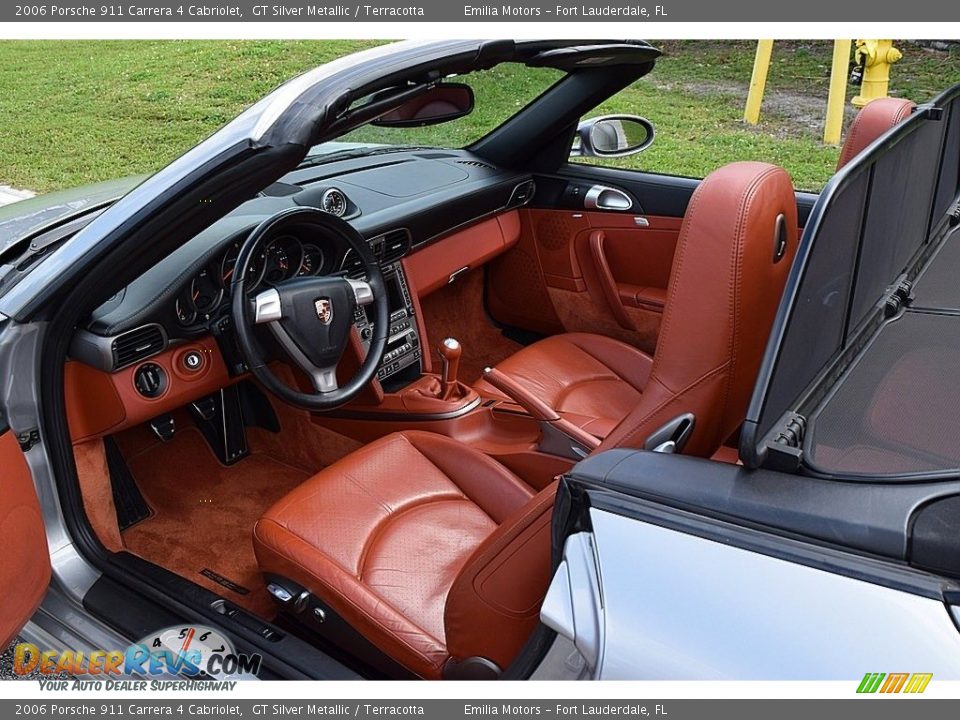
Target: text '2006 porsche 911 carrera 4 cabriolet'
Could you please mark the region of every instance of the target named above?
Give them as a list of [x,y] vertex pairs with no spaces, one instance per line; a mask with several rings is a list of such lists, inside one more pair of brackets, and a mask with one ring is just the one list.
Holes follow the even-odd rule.
[[[641,116],[588,114],[653,69],[659,50],[641,41],[478,41],[398,42],[345,57],[291,80],[157,174],[17,202],[0,211],[0,366],[2,374],[1,640],[20,634],[30,647],[97,648],[186,648],[194,639],[208,656],[230,646],[259,678],[858,679],[872,667],[914,667],[960,678],[960,540],[960,401],[953,378],[960,363],[960,293],[956,285],[960,176],[960,85],[921,105],[890,98],[869,103],[850,127],[837,172],[821,193],[797,192],[784,169],[751,159],[721,167],[702,180],[648,173],[603,160],[642,152],[654,139],[654,126]],[[469,81],[507,62],[527,70],[523,101],[508,109],[482,107],[490,127],[457,125],[480,105]],[[458,144],[431,142],[431,130],[443,126]]]

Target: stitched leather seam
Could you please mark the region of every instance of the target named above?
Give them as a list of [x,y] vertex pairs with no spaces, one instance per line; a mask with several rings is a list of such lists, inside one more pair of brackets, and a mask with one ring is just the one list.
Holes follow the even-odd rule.
[[[587,347],[582,346],[573,341],[571,342],[582,352],[600,364],[611,373],[613,378],[624,382],[640,392],[642,392],[642,388],[637,387],[626,377],[621,375],[608,365],[603,359],[589,351]],[[632,351],[641,352],[630,346],[626,346]]]
[[[367,557],[375,542],[388,526],[393,524],[398,518],[414,510],[418,510],[430,505],[455,502],[466,503],[473,505],[483,512],[481,508],[466,497],[462,496],[434,496],[408,505],[385,517],[375,525],[364,543],[357,565],[355,576],[359,580],[363,580],[363,572]],[[496,523],[491,517],[491,522]],[[485,512],[485,516],[489,517]]]
[[[693,216],[705,192],[703,190],[704,185],[702,181],[695,191],[684,217],[678,242],[678,248],[671,274],[661,329],[658,339],[658,346],[664,337],[668,337],[675,313],[675,303],[673,302],[678,291],[678,279],[685,261],[690,238],[692,222],[687,222],[687,218]],[[648,382],[659,377],[660,353],[655,352]],[[664,382],[658,380],[665,388]]]
[[[494,460],[485,454],[478,453],[476,459],[494,473],[508,479],[512,483],[518,485],[521,490],[526,489],[526,484],[504,466]],[[475,501],[466,494],[453,480],[450,476],[437,465],[425,451],[415,445],[406,434],[400,436],[405,441],[440,473],[459,489],[464,497],[472,502],[493,521],[496,526],[500,524]],[[529,494],[525,501],[532,498],[536,494]]]
[[738,206],[738,223],[734,251],[731,255],[730,279],[728,289],[728,297],[732,299],[729,318],[731,329],[728,345],[729,368],[721,397],[721,420],[725,419],[734,377],[737,367],[739,345],[741,297],[743,277],[743,261],[746,243],[747,220],[754,202],[764,182],[783,171],[779,168],[772,166],[765,171],[759,174],[745,190]]

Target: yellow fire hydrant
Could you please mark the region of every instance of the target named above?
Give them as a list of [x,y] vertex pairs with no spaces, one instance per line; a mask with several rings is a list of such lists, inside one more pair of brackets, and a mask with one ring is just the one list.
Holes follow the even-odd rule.
[[853,98],[852,104],[857,107],[863,107],[873,100],[887,97],[891,65],[902,59],[902,53],[894,47],[892,40],[856,40],[856,47],[854,55],[856,61],[863,64],[864,70],[862,85],[860,94]]

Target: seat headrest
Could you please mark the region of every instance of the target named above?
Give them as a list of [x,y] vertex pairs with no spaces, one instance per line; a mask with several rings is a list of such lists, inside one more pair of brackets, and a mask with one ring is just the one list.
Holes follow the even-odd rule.
[[916,106],[912,101],[895,98],[882,98],[872,101],[860,110],[848,130],[837,165],[838,171],[888,130],[910,116]]

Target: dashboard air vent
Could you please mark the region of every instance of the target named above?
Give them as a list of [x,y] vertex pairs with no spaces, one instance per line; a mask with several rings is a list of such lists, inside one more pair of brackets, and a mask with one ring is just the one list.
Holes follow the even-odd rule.
[[119,335],[112,341],[111,348],[113,357],[114,369],[119,369],[151,356],[163,350],[166,345],[166,337],[160,325],[153,324],[143,326]]
[[513,191],[507,205],[508,208],[514,208],[523,206],[529,203],[534,197],[536,190],[536,183],[532,180],[528,180],[516,186]]
[[409,250],[411,246],[411,241],[409,231],[402,229],[389,232],[384,235],[382,239],[381,252],[380,257],[383,264],[389,264],[394,262],[404,256]]
[[462,165],[479,168],[487,170],[494,170],[494,167],[486,163],[480,161],[472,160],[459,160],[455,163]]

